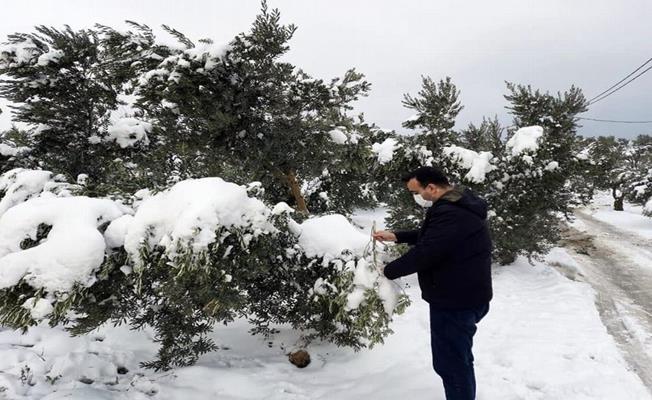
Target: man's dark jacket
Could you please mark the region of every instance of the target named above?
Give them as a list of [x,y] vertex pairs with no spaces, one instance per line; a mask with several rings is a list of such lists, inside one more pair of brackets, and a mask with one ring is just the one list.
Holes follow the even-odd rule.
[[398,242],[413,245],[406,254],[386,265],[384,273],[387,278],[394,279],[417,272],[423,299],[435,308],[450,309],[472,308],[489,302],[492,298],[491,259],[492,244],[487,224],[487,203],[466,188],[455,187],[437,200],[428,210],[424,222],[419,230],[394,232]]

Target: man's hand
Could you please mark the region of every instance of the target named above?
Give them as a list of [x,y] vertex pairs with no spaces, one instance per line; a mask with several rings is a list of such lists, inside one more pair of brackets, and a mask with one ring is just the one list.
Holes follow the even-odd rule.
[[375,240],[378,240],[383,242],[386,241],[391,241],[395,242],[397,238],[396,237],[394,233],[390,231],[377,231],[372,235]]

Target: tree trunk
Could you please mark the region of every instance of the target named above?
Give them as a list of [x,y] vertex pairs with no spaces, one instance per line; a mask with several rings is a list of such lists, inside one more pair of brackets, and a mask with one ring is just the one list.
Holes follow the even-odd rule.
[[614,210],[617,211],[623,211],[623,197],[619,197],[614,200]]
[[310,214],[309,213],[305,200],[301,192],[299,184],[296,178],[296,173],[291,169],[286,176],[287,182],[292,194],[295,199],[297,207],[297,211],[298,211],[306,215]]
[[615,211],[623,211],[623,205],[624,195],[617,196],[617,190],[616,188],[612,188],[612,196],[614,199],[614,204],[613,206]]

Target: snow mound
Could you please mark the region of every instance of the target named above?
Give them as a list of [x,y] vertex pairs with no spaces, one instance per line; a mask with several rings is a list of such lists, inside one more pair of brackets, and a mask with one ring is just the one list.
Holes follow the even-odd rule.
[[[111,111],[109,117],[109,123],[106,131],[107,135],[105,140],[110,141],[114,141],[122,148],[134,146],[140,143],[147,145],[149,141],[147,134],[152,131],[152,124],[136,117],[136,111],[132,104],[136,101],[136,96],[120,94],[119,99],[124,104]],[[98,142],[103,139],[94,136],[93,141]]]
[[124,220],[115,221],[116,226],[110,225],[107,229],[112,244],[118,244],[122,241],[116,234],[125,231],[124,246],[128,253],[138,262],[139,247],[144,243],[149,247],[160,245],[165,247],[169,256],[174,257],[180,247],[190,246],[193,251],[207,250],[208,245],[216,241],[215,230],[220,227],[246,227],[254,231],[254,236],[276,230],[269,220],[271,212],[262,201],[248,196],[246,187],[225,181],[216,177],[192,179],[179,182],[169,189],[147,198],[140,204],[132,220],[128,221]]
[[362,233],[350,223],[345,216],[338,214],[325,215],[308,219],[299,225],[299,244],[304,250],[308,257],[336,257],[346,250],[350,250],[355,255],[362,256],[365,248],[371,237]]
[[[104,237],[98,229],[100,225],[116,219],[130,210],[126,207],[107,199],[97,199],[82,196],[78,197],[48,198],[34,198],[10,208],[0,218],[0,289],[16,285],[21,279],[36,289],[43,288],[49,293],[69,291],[76,282],[87,287],[94,283],[95,279],[93,273],[103,263],[106,246]],[[29,238],[36,241],[38,227],[42,224],[52,227],[46,238],[41,240],[36,246],[25,249],[21,249],[21,242]],[[35,307],[43,310],[43,303]]]
[[[4,143],[0,143],[0,156],[9,157],[15,157],[21,154],[30,150],[30,147],[21,146],[17,146],[11,142],[7,142],[10,144]],[[0,134],[0,141],[2,138]]]
[[529,126],[518,129],[514,135],[510,138],[506,144],[507,148],[511,150],[512,156],[517,156],[525,152],[536,152],[539,147],[539,140],[543,135],[543,128],[540,126]]
[[347,135],[341,130],[339,129],[334,129],[329,132],[329,135],[332,141],[338,144],[346,144],[346,143],[348,139]]
[[145,144],[149,143],[147,135],[152,129],[152,125],[149,123],[128,115],[121,115],[121,111],[116,111],[116,113],[111,116],[111,125],[107,128],[108,139],[116,141],[121,148],[133,146],[140,141]]
[[59,175],[56,176],[50,171],[16,168],[0,175],[0,216],[12,207],[29,199],[38,197],[71,196],[69,189],[71,185],[60,180],[64,179]]
[[550,161],[546,166],[544,169],[548,171],[553,171],[559,168],[559,163],[556,161]]
[[49,51],[42,54],[38,57],[37,62],[37,66],[46,66],[51,63],[57,63],[64,55],[64,51],[57,49],[50,49]]
[[[307,219],[295,229],[299,235],[299,243],[308,257],[323,257],[327,259],[332,259],[337,257],[347,250],[358,260],[348,260],[344,267],[353,272],[353,285],[347,296],[346,310],[352,310],[357,308],[365,301],[365,293],[369,290],[375,290],[382,301],[385,313],[391,316],[398,302],[399,294],[398,287],[386,278],[372,262],[369,255],[365,254],[365,250],[370,241],[370,236],[363,233],[350,223],[347,218],[339,214],[334,214]],[[320,279],[315,282],[315,292],[321,292],[330,284]]]
[[42,191],[46,183],[50,181],[53,175],[50,171],[33,170],[29,170],[18,168],[11,170],[0,176],[0,193],[4,192],[4,196],[0,200],[0,215],[4,214],[7,210],[15,205],[23,202],[29,198]]

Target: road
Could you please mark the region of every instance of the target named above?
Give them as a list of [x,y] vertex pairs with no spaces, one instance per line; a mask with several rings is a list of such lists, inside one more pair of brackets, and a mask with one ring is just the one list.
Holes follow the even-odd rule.
[[643,237],[598,220],[584,209],[575,210],[575,215],[580,222],[577,227],[569,226],[564,227],[562,244],[581,267],[581,271],[559,264],[555,266],[570,278],[590,284],[596,290],[596,304],[603,322],[611,335],[615,338],[626,360],[652,393],[652,240]]

